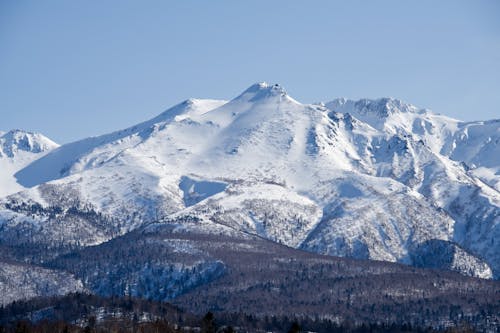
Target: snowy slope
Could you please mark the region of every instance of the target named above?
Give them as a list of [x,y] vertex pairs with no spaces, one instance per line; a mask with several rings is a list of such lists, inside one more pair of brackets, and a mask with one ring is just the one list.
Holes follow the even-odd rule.
[[14,174],[38,158],[42,157],[51,150],[59,145],[39,133],[34,133],[17,130],[13,130],[8,132],[0,132],[0,168],[2,171],[0,174],[0,197],[1,197],[26,189],[16,181]]
[[[129,149],[141,144],[145,140],[153,138],[171,123],[182,123],[191,116],[200,115],[226,102],[225,101],[211,100],[199,100],[191,99],[179,104],[150,120],[123,130],[117,131],[110,134],[85,139],[61,146],[43,158],[31,164],[16,174],[17,181],[24,186],[31,187],[48,181],[58,179],[82,171],[100,166],[107,162],[111,162]],[[148,157],[153,160],[154,156],[144,156],[146,162]],[[177,151],[173,148],[173,154]]]
[[[495,150],[494,139],[483,146],[475,125],[462,123],[391,99],[353,101],[337,100],[324,106],[303,104],[291,98],[281,86],[261,83],[252,86],[231,101],[189,100],[171,108],[155,118],[127,129],[61,146],[15,173],[19,183],[33,188],[3,199],[0,203],[0,226],[6,235],[44,235],[37,242],[62,246],[77,244],[84,246],[99,243],[154,221],[193,220],[206,221],[207,232],[219,224],[291,246],[321,253],[415,264],[413,252],[419,245],[436,239],[458,243],[464,254],[489,265],[496,277],[500,277],[500,193],[477,178],[467,165],[473,164],[493,170],[496,160],[487,153]],[[467,259],[464,265],[451,266],[469,275],[486,276],[487,268]],[[467,146],[474,146],[474,157],[466,161],[453,160],[469,153]],[[491,135],[497,132],[496,122],[485,122]],[[94,224],[87,214],[101,214],[101,223]],[[465,126],[469,140],[456,141]],[[52,216],[53,206],[59,206],[60,212]],[[71,223],[65,223],[64,213],[71,217]],[[451,267],[443,257],[443,269]],[[0,241],[7,242],[15,236],[9,236]],[[91,230],[95,230],[89,234],[78,230]],[[17,241],[29,241],[27,236]]]

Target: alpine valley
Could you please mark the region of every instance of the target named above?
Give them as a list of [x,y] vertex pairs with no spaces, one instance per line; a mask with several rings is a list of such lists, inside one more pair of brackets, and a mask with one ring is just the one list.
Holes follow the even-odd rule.
[[[281,86],[261,83],[253,85],[231,101],[190,99],[171,108],[152,119],[123,130],[58,146],[44,135],[14,130],[0,135],[0,304],[37,296],[59,295],[80,291],[105,296],[131,296],[171,302],[196,313],[214,309],[229,312],[250,312],[258,315],[277,314],[318,315],[340,321],[350,316],[370,320],[406,318],[407,322],[418,319],[418,311],[408,311],[402,318],[387,309],[424,300],[421,306],[446,299],[444,307],[463,301],[462,319],[488,306],[500,311],[500,120],[462,122],[391,98],[354,100],[337,99],[327,103],[303,104],[290,97]],[[443,323],[441,316],[429,315],[423,324]],[[388,305],[369,312],[366,302]],[[333,317],[333,308],[342,310]]]

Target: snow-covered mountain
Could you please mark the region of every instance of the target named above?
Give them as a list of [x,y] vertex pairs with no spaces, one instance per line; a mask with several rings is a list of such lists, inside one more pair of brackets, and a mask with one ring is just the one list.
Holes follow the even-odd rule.
[[[500,277],[500,193],[498,187],[500,121],[465,123],[391,99],[351,101],[341,99],[322,105],[302,104],[290,97],[281,86],[262,83],[252,86],[231,101],[205,100],[188,100],[143,123],[117,132],[64,145],[33,161],[14,175],[18,183],[30,189],[5,197],[0,204],[0,244],[30,244],[33,248],[95,245],[155,221],[204,221],[208,233],[223,225],[239,232],[250,233],[293,247],[325,254],[380,260],[435,267],[437,261],[444,268],[479,277]],[[450,251],[437,251],[435,261],[417,260],[425,245],[434,240],[455,246],[450,264]]]
[[337,112],[348,113],[381,131],[391,134],[410,135],[421,140],[436,153],[441,154],[459,162],[463,162],[469,172],[497,190],[500,190],[500,120],[465,122],[434,113],[429,110],[421,109],[398,100],[389,98],[385,98],[377,100],[364,99],[357,101],[342,99],[336,99],[326,104],[327,107]]
[[8,132],[0,132],[0,197],[8,195],[16,192],[25,189],[22,185],[18,184],[14,176],[14,174],[36,159],[42,156],[59,145],[39,133],[35,133],[18,130],[12,130]]

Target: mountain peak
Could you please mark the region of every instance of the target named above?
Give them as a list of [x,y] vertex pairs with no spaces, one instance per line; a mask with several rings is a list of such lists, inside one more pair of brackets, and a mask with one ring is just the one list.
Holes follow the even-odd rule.
[[277,96],[287,96],[286,90],[282,86],[278,84],[270,84],[266,82],[259,82],[261,83],[256,83],[252,85],[248,88],[239,96],[235,99],[240,99],[242,98],[249,101],[254,102],[261,99]]
[[246,89],[244,93],[247,92],[256,92],[260,90],[267,89],[270,87],[270,84],[264,81],[262,82],[258,82],[254,84],[253,84],[248,88]]
[[0,155],[5,155],[9,157],[14,157],[15,153],[19,151],[24,151],[32,153],[41,153],[58,147],[59,145],[41,134],[18,129],[14,129],[2,134],[0,137]]

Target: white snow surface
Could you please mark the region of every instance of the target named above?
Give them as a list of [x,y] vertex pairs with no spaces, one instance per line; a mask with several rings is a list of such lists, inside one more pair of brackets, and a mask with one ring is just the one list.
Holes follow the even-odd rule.
[[8,132],[0,132],[0,198],[25,189],[25,187],[19,184],[14,176],[15,173],[25,167],[30,163],[39,158],[58,146],[55,142],[40,134],[18,130],[12,130]]
[[[29,164],[15,175],[18,183],[31,189],[3,199],[4,204],[10,200],[36,202],[45,207],[52,205],[40,187],[46,182],[62,193],[69,193],[98,211],[124,221],[120,228],[122,233],[154,221],[196,217],[206,222],[207,229],[220,225],[261,236],[287,245],[321,253],[400,262],[411,264],[410,251],[413,246],[431,239],[453,241],[491,266],[494,275],[500,278],[500,199],[498,171],[500,167],[499,121],[465,123],[392,99],[350,101],[340,98],[324,105],[303,104],[290,97],[281,86],[258,82],[230,101],[192,99],[179,104],[150,120],[124,130],[63,145]],[[7,218],[5,211],[0,211],[0,221]]]

